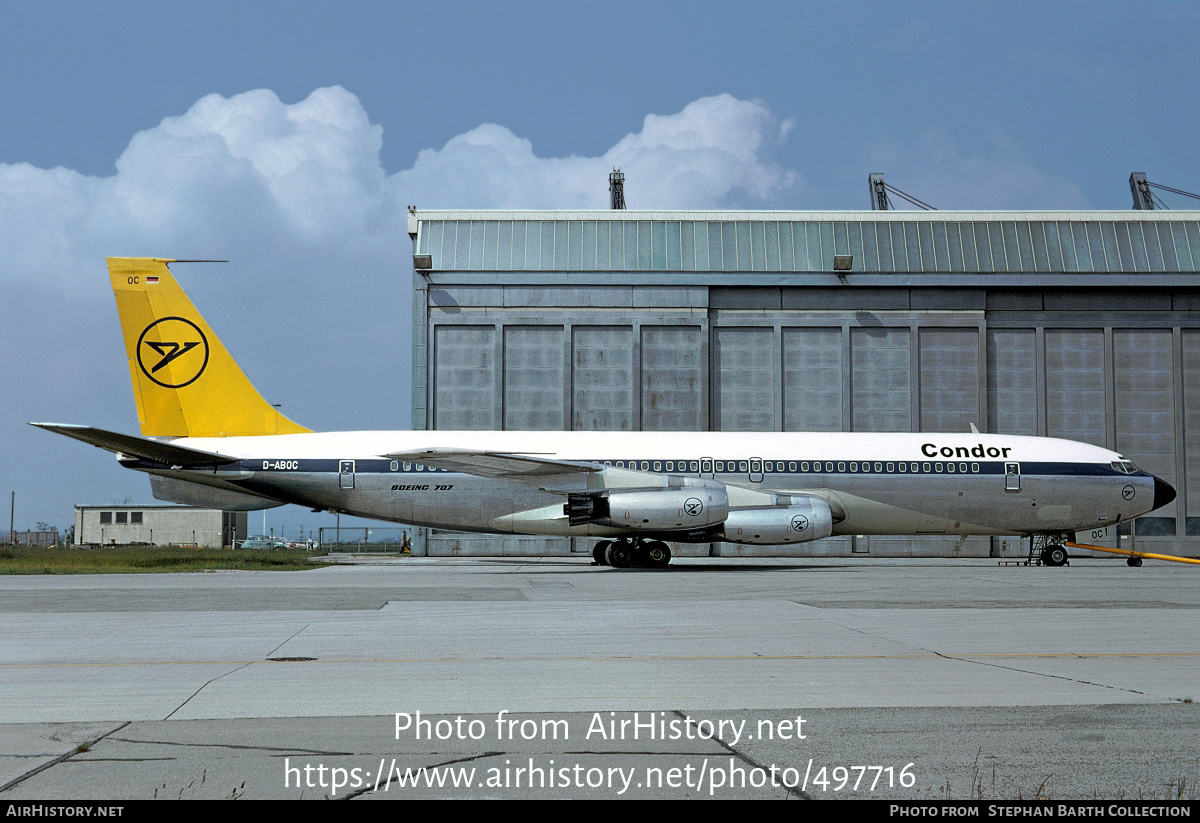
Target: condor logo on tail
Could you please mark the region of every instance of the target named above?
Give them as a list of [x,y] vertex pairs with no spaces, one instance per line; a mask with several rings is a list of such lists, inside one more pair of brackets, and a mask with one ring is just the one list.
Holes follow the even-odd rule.
[[195,323],[178,316],[172,316],[159,319],[145,328],[139,338],[137,348],[138,365],[145,376],[158,385],[167,388],[181,388],[194,382],[205,370],[209,359],[209,345],[206,337]]

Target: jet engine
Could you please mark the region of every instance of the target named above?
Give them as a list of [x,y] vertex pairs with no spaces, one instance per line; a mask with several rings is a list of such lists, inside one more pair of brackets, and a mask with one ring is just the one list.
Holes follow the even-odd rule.
[[681,485],[666,488],[627,490],[608,490],[597,493],[571,493],[563,509],[572,526],[594,523],[610,527],[653,532],[701,529],[722,523],[729,513],[728,495],[723,483],[695,478],[683,478]]
[[792,496],[789,506],[765,508],[738,509],[729,513],[723,527],[723,539],[729,542],[747,544],[782,544],[811,541],[829,536],[832,532],[833,518],[829,504],[823,499],[812,497],[799,498]]

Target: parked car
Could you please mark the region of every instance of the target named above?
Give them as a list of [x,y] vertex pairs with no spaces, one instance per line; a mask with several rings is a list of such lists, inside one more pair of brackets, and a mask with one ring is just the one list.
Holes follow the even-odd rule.
[[289,544],[281,539],[265,536],[251,536],[240,542],[239,548],[246,549],[287,549]]

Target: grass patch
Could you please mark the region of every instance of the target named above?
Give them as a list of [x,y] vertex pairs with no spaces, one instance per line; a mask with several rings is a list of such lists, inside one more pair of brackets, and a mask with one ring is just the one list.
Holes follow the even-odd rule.
[[315,568],[311,558],[324,556],[327,552],[279,550],[239,550],[168,547],[50,548],[6,547],[0,551],[0,574],[75,574],[197,572],[212,570],[257,570],[294,571]]

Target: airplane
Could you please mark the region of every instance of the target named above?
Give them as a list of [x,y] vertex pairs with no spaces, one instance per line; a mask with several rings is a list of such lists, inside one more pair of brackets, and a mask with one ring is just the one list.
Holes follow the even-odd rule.
[[592,556],[599,565],[666,567],[672,559],[667,541],[771,545],[801,543],[836,535],[1023,535],[1041,548],[1037,560],[1049,566],[1066,565],[1073,532],[1119,524],[1170,503],[1177,494],[1171,485],[1109,449],[1061,439],[1000,434],[971,433],[727,432],[375,431],[314,432],[290,420],[262,398],[179,285],[162,258],[108,258],[108,266],[124,336],[141,437],[79,425],[31,424],[113,452],[122,466],[147,473],[156,499],[229,510],[257,510],[291,503],[327,511],[454,531],[598,538]]

